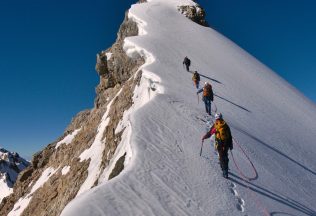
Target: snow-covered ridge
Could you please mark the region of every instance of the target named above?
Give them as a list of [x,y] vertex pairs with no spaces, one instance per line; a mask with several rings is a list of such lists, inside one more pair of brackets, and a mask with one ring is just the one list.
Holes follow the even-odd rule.
[[[112,103],[120,95],[122,88],[109,103],[105,113],[102,118],[95,141],[89,149],[82,153],[80,157],[81,161],[85,159],[91,158],[91,162],[89,166],[89,174],[85,182],[81,187],[77,195],[77,196],[91,188],[96,180],[101,183],[109,181],[109,177],[118,161],[125,154],[124,166],[125,170],[133,158],[133,151],[131,147],[130,138],[132,133],[132,129],[130,119],[132,114],[136,112],[138,109],[146,104],[158,94],[162,94],[164,90],[159,84],[161,79],[156,75],[146,69],[146,66],[152,64],[155,60],[153,56],[143,48],[136,46],[127,39],[129,38],[125,38],[123,48],[127,55],[131,58],[136,59],[140,56],[145,59],[145,64],[143,64],[131,79],[135,79],[140,71],[142,72],[142,78],[139,86],[136,86],[133,95],[133,104],[131,108],[124,112],[123,118],[119,123],[115,131],[116,134],[124,130],[121,143],[117,147],[113,157],[110,162],[101,175],[99,169],[101,161],[102,153],[106,143],[106,140],[101,140],[103,133],[109,122],[110,116],[108,116]],[[138,29],[139,35],[146,35],[146,31],[142,28],[147,24],[128,13],[128,18],[132,20],[138,24]],[[82,155],[87,155],[87,151],[91,152],[89,157]]]
[[[132,57],[139,55],[147,56],[147,60],[152,61],[141,68],[144,72],[139,89],[135,89],[135,104],[140,105],[137,110],[129,109],[116,130],[118,132],[125,128],[121,143],[117,149],[114,159],[105,173],[103,183],[78,197],[66,207],[62,215],[145,215],[264,215],[269,214],[312,215],[316,212],[314,208],[316,189],[315,175],[316,171],[314,143],[316,127],[316,115],[315,106],[281,78],[232,42],[212,29],[199,26],[179,13],[178,6],[196,4],[192,1],[172,0],[151,0],[146,3],[133,5],[129,12],[129,17],[136,21],[141,30],[139,36],[126,38],[124,47],[127,54]],[[252,181],[245,181],[230,159],[230,181],[223,180],[217,164],[218,160],[213,148],[213,143],[204,143],[202,158],[199,154],[201,137],[205,131],[204,106],[197,101],[196,92],[191,81],[192,74],[185,71],[182,67],[183,56],[188,56],[192,61],[191,70],[198,70],[203,77],[202,82],[210,81],[216,96],[214,101],[218,111],[222,112],[225,119],[231,127],[234,138],[240,145],[244,151],[235,146],[234,151],[234,160],[243,173],[250,175],[252,171],[244,152],[249,158],[258,173]],[[116,162],[129,147],[132,152],[128,167],[117,177],[109,181],[105,180]],[[159,92],[150,101],[146,101],[150,94],[156,93],[155,89]]]

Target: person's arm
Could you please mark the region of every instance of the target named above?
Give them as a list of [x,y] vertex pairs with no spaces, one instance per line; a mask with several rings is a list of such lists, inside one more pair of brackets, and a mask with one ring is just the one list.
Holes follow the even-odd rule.
[[209,131],[202,137],[202,142],[206,139],[207,139],[212,136],[215,132],[214,124]]
[[213,125],[210,131],[212,136],[214,133],[215,135],[216,131],[215,126]]
[[203,88],[201,88],[201,89],[197,91],[197,94],[201,93],[203,90]]

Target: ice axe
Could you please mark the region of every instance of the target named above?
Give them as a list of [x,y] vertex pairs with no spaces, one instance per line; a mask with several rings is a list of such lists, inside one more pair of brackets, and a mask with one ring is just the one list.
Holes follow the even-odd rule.
[[200,155],[201,157],[203,146],[204,141],[203,139],[201,143]]

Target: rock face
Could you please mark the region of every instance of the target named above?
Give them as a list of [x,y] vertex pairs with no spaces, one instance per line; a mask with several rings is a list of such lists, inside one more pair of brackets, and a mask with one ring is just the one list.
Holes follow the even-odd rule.
[[195,22],[203,26],[208,27],[210,27],[205,19],[206,14],[204,9],[198,5],[194,6],[186,5],[184,6],[179,6],[178,9],[183,15]]
[[[138,35],[138,29],[136,24],[126,16],[119,30],[117,39],[113,46],[97,55],[96,69],[100,77],[100,82],[96,89],[97,94],[94,109],[83,111],[73,118],[70,124],[66,129],[63,136],[56,141],[50,144],[44,149],[33,156],[32,164],[20,174],[14,187],[14,193],[4,199],[0,205],[0,215],[3,216],[13,212],[21,211],[23,215],[48,215],[50,216],[59,215],[63,209],[77,194],[81,186],[87,178],[90,160],[80,160],[80,156],[85,150],[90,148],[96,137],[100,123],[105,112],[109,113],[110,119],[103,133],[102,140],[106,140],[102,154],[102,162],[100,168],[100,176],[102,171],[109,163],[113,156],[117,146],[120,142],[122,134],[124,130],[117,134],[113,133],[122,118],[124,111],[130,108],[133,103],[133,91],[140,81],[142,73],[137,69],[144,63],[144,59],[140,56],[132,59],[127,56],[123,49],[123,43],[125,37]],[[124,167],[124,156],[117,163],[114,170],[111,175],[111,178],[119,174]],[[44,183],[37,187],[43,178],[43,174],[47,169],[55,170],[49,174]],[[18,201],[21,197],[23,201],[31,198],[26,208],[21,210],[22,206]],[[65,174],[62,173],[63,168],[68,166],[70,167],[69,171]],[[94,185],[98,183],[97,178]],[[119,90],[120,94],[116,96]]]
[[2,148],[0,148],[0,201],[10,194],[11,192],[12,194],[12,188],[17,179],[18,174],[24,170],[30,163],[24,159],[20,157],[18,153],[14,152],[10,152]]

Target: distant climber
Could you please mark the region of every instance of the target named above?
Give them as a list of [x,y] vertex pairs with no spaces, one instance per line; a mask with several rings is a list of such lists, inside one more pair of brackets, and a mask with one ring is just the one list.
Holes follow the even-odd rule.
[[198,72],[196,71],[195,71],[192,77],[193,82],[195,87],[198,89],[199,89],[200,76]]
[[215,134],[215,148],[218,152],[220,165],[223,172],[223,177],[228,178],[228,161],[229,163],[228,154],[228,149],[232,150],[233,149],[233,145],[231,132],[229,127],[227,123],[224,121],[221,113],[217,113],[216,115],[215,113],[215,122],[211,128],[202,138],[202,142],[210,137],[214,134]]
[[207,82],[205,82],[204,87],[197,92],[197,94],[198,94],[203,91],[203,95],[202,100],[203,100],[205,104],[206,114],[207,112],[210,116],[211,114],[211,101],[213,101],[213,92],[211,84]]
[[186,67],[186,69],[189,73],[189,68],[191,64],[191,60],[186,56],[183,61],[183,65],[187,66]]

